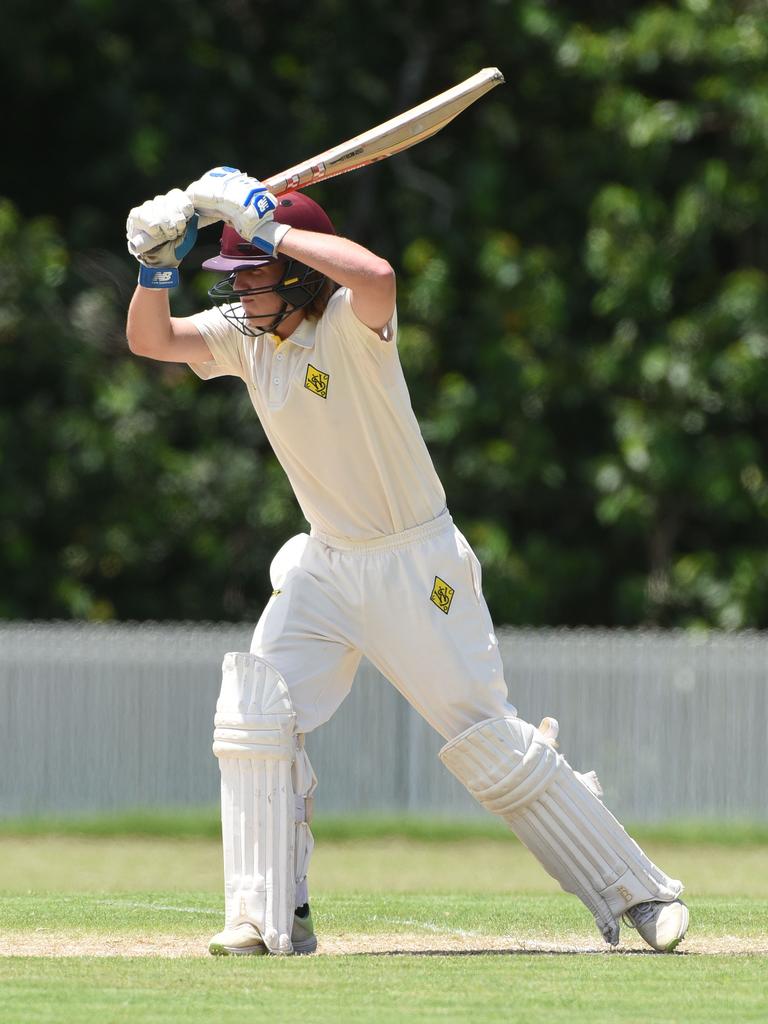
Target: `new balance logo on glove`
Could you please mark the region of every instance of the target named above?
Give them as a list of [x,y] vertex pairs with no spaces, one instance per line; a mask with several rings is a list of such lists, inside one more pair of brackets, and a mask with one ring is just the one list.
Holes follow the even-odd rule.
[[260,189],[253,189],[244,200],[243,205],[245,207],[252,205],[261,218],[276,208],[276,201],[265,187]]

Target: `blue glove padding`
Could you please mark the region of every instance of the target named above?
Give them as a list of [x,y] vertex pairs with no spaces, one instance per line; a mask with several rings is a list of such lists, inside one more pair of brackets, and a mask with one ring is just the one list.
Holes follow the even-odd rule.
[[179,285],[178,265],[194,246],[197,238],[198,228],[198,215],[193,213],[188,222],[187,228],[180,240],[167,242],[145,253],[138,257],[141,264],[138,283],[144,287],[153,288],[171,288]]

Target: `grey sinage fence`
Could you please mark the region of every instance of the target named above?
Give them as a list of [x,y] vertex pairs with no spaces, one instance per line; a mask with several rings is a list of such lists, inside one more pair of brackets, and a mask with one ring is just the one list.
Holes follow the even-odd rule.
[[[560,720],[560,748],[577,770],[596,769],[606,792],[605,801],[623,820],[658,823],[679,817],[768,820],[768,635],[639,631],[516,629],[498,631],[510,694],[521,716],[536,723],[547,713]],[[250,626],[146,623],[106,625],[0,623],[0,816],[62,815],[121,809],[205,805],[218,800],[218,770],[209,747],[222,655],[229,650],[248,650]],[[320,780],[316,811],[332,814],[408,813],[463,818],[484,814],[441,765],[436,755],[442,742],[376,671],[364,663],[352,692],[333,720],[312,734],[306,743]]]

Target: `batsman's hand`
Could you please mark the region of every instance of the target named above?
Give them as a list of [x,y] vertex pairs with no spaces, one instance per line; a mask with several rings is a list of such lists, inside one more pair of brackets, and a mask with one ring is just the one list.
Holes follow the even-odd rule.
[[131,210],[127,219],[126,232],[129,252],[145,266],[155,268],[167,268],[178,267],[182,259],[192,248],[196,239],[197,223],[194,206],[188,196],[181,189],[174,189],[164,195],[156,197]]
[[197,213],[207,218],[223,220],[235,229],[238,234],[271,255],[287,229],[287,225],[278,225],[273,220],[273,214],[277,206],[277,199],[263,182],[234,168],[224,166],[213,168],[188,186],[186,191]]

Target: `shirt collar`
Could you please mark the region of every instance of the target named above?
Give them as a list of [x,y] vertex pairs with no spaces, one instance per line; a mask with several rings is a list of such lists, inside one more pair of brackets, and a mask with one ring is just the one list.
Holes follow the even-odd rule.
[[314,348],[315,338],[316,323],[305,318],[299,324],[292,334],[284,340],[306,349]]

